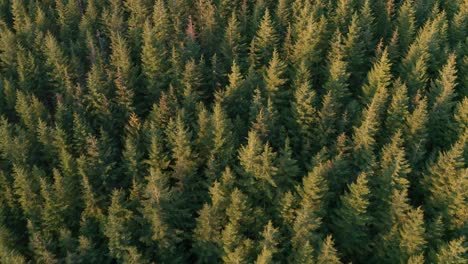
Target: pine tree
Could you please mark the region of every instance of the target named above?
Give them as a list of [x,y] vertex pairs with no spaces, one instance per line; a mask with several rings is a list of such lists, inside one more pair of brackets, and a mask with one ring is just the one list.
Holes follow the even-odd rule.
[[321,247],[320,252],[317,259],[317,263],[322,264],[339,264],[343,263],[339,259],[337,250],[334,247],[334,242],[331,236],[332,235],[328,235],[323,242],[322,246]]
[[379,131],[378,125],[380,122],[382,113],[385,109],[385,105],[387,100],[387,91],[385,87],[381,87],[376,92],[370,104],[363,110],[361,123],[358,127],[354,127],[353,138],[353,163],[359,171],[365,171],[371,168],[375,160],[373,152],[376,146],[376,137]]
[[[358,260],[365,259],[367,254],[369,253],[369,244],[370,240],[368,227],[372,219],[369,214],[368,210],[369,204],[369,196],[370,192],[368,186],[367,175],[363,173],[358,176],[357,181],[348,186],[348,191],[340,197],[341,204],[336,211],[332,221],[332,228],[334,235],[337,239],[337,244],[341,252],[349,259],[357,262]],[[359,251],[355,246],[357,242],[361,245]]]
[[234,62],[240,62],[246,52],[245,47],[244,39],[241,33],[241,26],[236,13],[232,12],[231,16],[228,21],[225,32],[221,48],[222,53],[226,59],[228,64],[233,64],[232,71],[234,72]]
[[[132,180],[140,180],[142,172],[141,173],[142,154],[140,150],[140,143],[141,123],[138,117],[133,113],[131,113],[128,122],[125,128],[126,132],[126,136],[124,140],[124,144],[122,156],[123,170],[124,174],[127,178],[121,180],[127,187]],[[125,184],[125,180],[127,183]]]
[[[171,229],[167,208],[169,208],[171,204],[171,190],[169,186],[169,179],[167,173],[163,172],[157,167],[150,166],[148,175],[146,176],[147,184],[145,189],[143,192],[143,201],[141,202],[143,207],[143,216],[148,220],[150,227],[150,237],[147,243],[150,245],[156,244],[157,251],[155,253],[158,260],[162,261],[177,260],[176,248],[175,244],[178,240],[178,237],[175,231]],[[150,162],[155,158],[157,158],[156,153],[152,152],[151,160],[147,161]]]
[[57,92],[70,96],[73,94],[72,89],[72,79],[73,75],[69,65],[70,65],[62,49],[56,39],[52,34],[48,34],[45,39],[44,52],[47,59],[46,62],[49,69],[49,73],[54,86]]
[[380,245],[377,241],[378,254],[389,263],[402,262],[406,262],[412,256],[416,256],[424,252],[426,242],[425,239],[425,231],[423,217],[423,213],[421,209],[413,209],[408,203],[407,191],[401,191],[395,190],[391,199],[391,214],[390,218],[393,223],[386,233],[380,239],[382,244]]
[[370,185],[373,195],[373,203],[370,208],[376,218],[382,219],[379,225],[375,225],[379,229],[385,229],[391,222],[391,218],[388,214],[391,206],[391,198],[395,190],[400,191],[406,191],[409,186],[409,182],[407,176],[411,169],[406,158],[406,153],[403,147],[403,142],[401,132],[397,131],[395,135],[392,136],[391,142],[383,147],[379,164],[380,164],[380,168],[376,173],[370,183]]
[[428,138],[427,125],[428,119],[427,104],[427,100],[423,98],[424,99],[417,99],[415,108],[407,119],[407,128],[404,134],[405,142],[409,161],[412,166],[415,170],[420,168],[422,160],[427,151],[426,146]]
[[303,255],[305,248],[303,248],[306,244],[313,245],[318,243],[320,236],[318,230],[322,224],[322,218],[326,207],[325,201],[328,189],[326,178],[330,165],[326,163],[317,165],[307,176],[303,178],[303,185],[299,188],[300,202],[299,208],[296,213],[296,217],[293,224],[293,236],[291,241],[293,246],[293,255],[295,259]]
[[157,39],[163,43],[166,43],[171,37],[172,32],[173,34],[173,30],[171,24],[170,17],[168,13],[169,12],[163,0],[158,0],[154,2],[153,10],[153,14],[152,19],[154,27],[155,32]]
[[458,264],[465,263],[467,260],[466,254],[467,250],[465,246],[463,244],[465,240],[463,236],[462,238],[455,239],[450,241],[449,243],[442,246],[437,255],[437,260],[436,258],[437,263],[450,264],[448,263]]
[[423,179],[423,187],[429,192],[426,198],[428,212],[432,215],[441,214],[446,231],[457,230],[462,230],[466,224],[466,205],[462,202],[466,197],[466,192],[463,191],[467,184],[465,163],[463,155],[467,138],[466,132],[460,138],[447,152],[440,153],[437,159],[429,168],[428,172]]
[[454,139],[452,112],[455,105],[454,100],[456,93],[455,89],[456,85],[456,57],[452,54],[449,58],[447,63],[439,73],[439,77],[435,82],[432,88],[432,95],[429,102],[432,103],[432,107],[429,113],[429,121],[428,126],[431,138],[433,138],[433,147],[437,149],[442,148],[448,144],[452,143]]
[[292,15],[291,8],[292,1],[290,0],[279,0],[277,5],[276,12],[276,16],[278,17],[279,23],[283,28],[284,29],[288,26],[290,19]]
[[157,98],[160,93],[160,89],[164,87],[165,83],[165,79],[164,74],[167,70],[165,62],[167,61],[168,57],[164,43],[158,35],[158,33],[153,25],[147,20],[143,28],[143,33],[142,60],[142,64],[143,72],[145,75],[148,87],[147,86],[148,92],[152,98]]
[[238,115],[244,117],[248,114],[245,109],[249,107],[247,98],[248,96],[246,89],[246,81],[242,75],[240,68],[236,61],[234,61],[231,68],[231,72],[228,76],[228,84],[224,90],[214,96],[217,96],[216,100],[222,104],[225,108],[227,113],[233,118]]
[[251,47],[250,53],[251,61],[251,66],[258,67],[266,65],[269,59],[272,55],[274,50],[277,46],[279,41],[276,30],[273,23],[269,10],[267,9],[264,14],[257,31],[250,45]]
[[67,213],[65,209],[66,205],[63,200],[59,200],[56,194],[51,187],[49,183],[47,183],[45,179],[41,177],[40,181],[41,189],[40,193],[44,201],[44,206],[42,214],[42,225],[43,223],[42,233],[44,234],[44,238],[52,240],[59,234],[60,230],[66,228],[64,221]]
[[271,221],[269,221],[267,225],[266,225],[262,234],[263,239],[264,240],[260,242],[261,252],[258,256],[255,262],[255,264],[263,264],[274,263],[274,256],[276,252],[277,254],[278,237],[277,239],[278,233],[278,229],[274,227]]
[[391,64],[389,60],[388,55],[387,49],[385,49],[382,54],[378,62],[374,63],[372,70],[368,73],[367,80],[367,84],[363,86],[363,92],[362,90],[363,100],[365,103],[369,103],[377,91],[383,89],[387,89],[391,82],[392,77],[390,72],[391,68]]
[[428,79],[427,73],[428,69],[428,65],[429,55],[427,49],[427,47],[423,46],[416,39],[409,47],[408,51],[406,55],[403,59],[401,65],[401,75],[404,79],[408,86],[409,94],[411,97],[415,95],[419,92],[425,89]]
[[464,97],[464,99],[460,102],[457,105],[454,118],[457,124],[457,131],[460,136],[467,128],[468,130],[468,97]]
[[197,16],[196,16],[200,33],[199,35],[201,44],[207,48],[209,53],[213,52],[213,50],[217,50],[216,46],[218,42],[218,35],[216,34],[218,30],[217,26],[219,25],[219,21],[217,21],[216,10],[216,5],[211,1],[205,0],[201,0],[196,2]]
[[227,118],[226,114],[220,105],[216,104],[213,109],[213,113],[211,121],[213,126],[213,146],[210,151],[208,163],[208,167],[207,174],[212,178],[213,178],[220,174],[225,167],[230,164],[234,156],[235,146],[235,135],[233,134],[231,121]]
[[[41,206],[43,201],[40,195],[39,185],[39,181],[37,173],[28,172],[25,168],[18,166],[14,166],[13,169],[14,176],[14,180],[13,185],[15,193],[18,197],[18,201],[23,211],[24,215],[31,223],[35,227],[39,227],[41,222],[41,216],[42,210]],[[35,170],[37,171],[37,167]]]
[[248,137],[246,145],[242,146],[239,151],[239,160],[245,174],[245,181],[243,184],[252,191],[252,195],[262,199],[264,204],[268,204],[276,193],[277,183],[276,184],[277,168],[275,165],[276,157],[277,156],[268,143],[264,144],[263,145],[258,135],[255,131],[250,131]]
[[124,201],[123,192],[119,190],[114,190],[112,194],[112,201],[110,206],[105,228],[105,233],[109,240],[109,250],[111,255],[121,261],[132,263],[142,263],[137,260],[143,261],[136,247],[133,243],[132,238],[134,233],[131,232],[134,224],[134,213],[126,208],[126,202]]
[[264,78],[266,93],[267,97],[272,99],[275,104],[277,105],[279,110],[287,106],[287,102],[289,101],[289,95],[288,91],[285,86],[286,86],[287,80],[284,76],[286,68],[285,64],[279,57],[277,50],[275,49],[273,52],[272,57],[269,63],[263,78]]
[[194,232],[195,240],[195,246],[194,248],[202,261],[217,261],[221,258],[223,250],[222,247],[222,235],[223,225],[226,221],[227,216],[226,216],[225,211],[228,206],[230,201],[228,193],[233,191],[234,176],[233,173],[228,166],[221,176],[220,181],[216,180],[209,190],[211,203],[205,203],[199,214]]
[[224,251],[223,261],[226,263],[242,263],[251,260],[251,252],[253,248],[253,242],[244,235],[245,229],[251,222],[251,214],[249,206],[246,201],[247,200],[244,194],[236,188],[233,191],[230,196],[230,203],[225,211],[228,219],[227,223],[222,232],[222,243]]
[[304,9],[303,14],[299,19],[298,17],[297,23],[294,25],[297,36],[297,39],[293,47],[292,62],[298,66],[301,62],[304,62],[308,68],[319,62],[323,55],[324,50],[322,48],[324,43],[323,42],[327,32],[326,24],[326,20],[324,17],[318,18],[313,17],[311,13],[307,13],[307,9]]
[[[337,32],[336,41],[333,43],[332,48],[328,56],[328,78],[324,86],[326,94],[324,96],[321,109],[319,114],[320,120],[321,133],[323,136],[323,140],[337,136],[339,131],[340,123],[337,119],[341,118],[345,107],[349,101],[349,94],[348,85],[349,73],[346,71],[348,66],[346,61],[344,61],[343,46],[340,32]],[[328,145],[326,141],[321,144],[324,145]]]
[[398,79],[393,83],[393,90],[392,99],[389,106],[387,110],[387,114],[385,122],[386,134],[390,136],[396,133],[396,131],[405,129],[407,120],[410,114],[409,111],[409,100],[407,92],[407,88],[405,84],[400,82],[402,81]]
[[301,172],[298,162],[293,156],[293,151],[291,147],[289,138],[286,138],[284,146],[280,149],[277,161],[277,165],[278,169],[277,174],[278,187],[286,190],[290,184],[296,182]]
[[316,108],[314,107],[316,98],[316,92],[312,88],[309,81],[306,80],[302,83],[300,83],[295,92],[294,96],[295,100],[292,104],[292,111],[294,119],[298,126],[300,142],[303,157],[310,157],[311,151],[314,150],[315,145],[314,142],[321,139],[319,134],[317,132],[316,126],[318,125],[319,119]]
[[353,5],[350,1],[346,0],[339,0],[341,1],[337,1],[337,4],[335,12],[333,19],[333,21],[337,31],[344,32],[347,30],[349,21],[351,20]]
[[364,29],[361,26],[361,19],[358,14],[359,13],[354,13],[351,20],[346,36],[344,39],[344,50],[345,58],[348,63],[348,69],[350,73],[350,87],[354,94],[361,85],[365,70],[366,69],[365,64],[366,47],[365,44],[367,42],[362,41]]
[[415,32],[415,11],[413,6],[415,1],[405,1],[401,6],[398,11],[396,20],[396,24],[398,32],[400,48],[401,52],[405,52],[409,46],[414,36]]

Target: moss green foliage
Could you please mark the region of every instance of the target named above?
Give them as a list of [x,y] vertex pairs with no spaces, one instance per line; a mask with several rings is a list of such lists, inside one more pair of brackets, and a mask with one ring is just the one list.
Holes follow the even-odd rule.
[[141,263],[328,263],[412,263],[468,263],[468,53],[467,42],[468,0],[28,0],[0,0],[0,263]]

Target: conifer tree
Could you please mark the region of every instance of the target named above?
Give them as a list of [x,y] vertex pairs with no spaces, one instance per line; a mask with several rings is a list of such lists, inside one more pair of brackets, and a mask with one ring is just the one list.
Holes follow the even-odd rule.
[[326,23],[327,23],[325,17],[317,18],[312,16],[314,15],[308,12],[306,7],[303,12],[301,17],[299,17],[295,26],[296,33],[297,35],[297,39],[293,47],[292,62],[298,66],[303,60],[308,68],[315,64],[319,62],[323,55],[323,40],[325,37],[327,32]]
[[279,43],[279,41],[276,30],[271,17],[269,10],[267,9],[264,14],[257,31],[250,45],[251,49],[250,52],[251,62],[251,66],[258,67],[266,65],[269,59],[272,55],[274,50]]
[[236,61],[234,61],[231,68],[231,71],[228,75],[228,84],[225,89],[225,90],[216,95],[217,97],[217,101],[221,101],[221,103],[225,108],[230,116],[234,118],[238,115],[245,117],[248,113],[245,112],[248,107],[248,100],[245,99],[248,95],[246,89],[246,82],[240,70],[240,68]]
[[304,257],[304,253],[311,250],[306,248],[315,245],[316,245],[320,239],[320,234],[318,231],[322,224],[322,219],[325,208],[325,201],[328,189],[326,178],[330,165],[326,163],[316,166],[307,176],[303,178],[303,184],[299,190],[300,202],[293,225],[293,234],[292,241],[294,258],[302,259]]
[[415,1],[406,1],[399,8],[396,20],[396,24],[398,32],[400,48],[402,52],[405,52],[409,46],[414,36],[415,32],[415,11],[413,6]]
[[311,153],[315,146],[314,146],[313,142],[315,142],[320,135],[317,132],[316,127],[319,122],[318,112],[314,106],[316,98],[316,92],[313,90],[309,81],[305,80],[304,82],[299,83],[294,95],[295,100],[292,104],[292,111],[294,119],[298,126],[300,141],[302,152],[302,157],[308,157]]
[[276,49],[273,52],[272,57],[269,63],[263,78],[264,78],[266,93],[267,97],[272,99],[273,101],[280,109],[286,105],[289,98],[288,91],[285,86],[288,80],[284,76],[286,68],[285,64],[280,58]]
[[186,127],[180,113],[175,120],[171,120],[167,133],[171,149],[171,157],[174,162],[172,165],[173,171],[171,176],[176,182],[177,188],[181,190],[187,190],[196,187],[192,185],[194,179],[195,165],[194,153],[192,152],[191,139],[191,132]]
[[371,169],[375,160],[373,152],[376,146],[376,137],[379,130],[378,124],[380,123],[382,113],[383,113],[387,99],[387,91],[385,87],[381,87],[376,92],[371,102],[363,112],[362,115],[362,121],[359,127],[354,127],[353,138],[353,159],[352,161],[359,171]]
[[407,147],[408,158],[412,166],[416,169],[421,165],[420,162],[424,157],[426,153],[426,146],[428,138],[427,125],[428,120],[427,103],[426,99],[423,98],[416,101],[416,105],[413,111],[407,119],[407,128],[404,134],[405,139],[405,143]]
[[112,50],[111,59],[111,65],[114,67],[117,78],[120,78],[121,85],[132,89],[135,81],[135,71],[134,66],[131,59],[130,52],[127,41],[124,37],[119,34],[115,34],[111,39],[112,43],[111,46]]
[[269,143],[263,144],[255,131],[250,131],[247,140],[247,144],[241,147],[239,151],[239,157],[240,163],[245,173],[245,181],[244,185],[252,190],[252,195],[262,199],[264,204],[267,204],[273,197],[277,186],[276,179],[278,169],[275,165],[276,157],[277,156],[270,146]]
[[[326,140],[328,138],[336,136],[339,132],[340,122],[336,119],[340,119],[345,107],[349,101],[349,96],[348,83],[349,75],[347,72],[347,63],[344,61],[343,46],[341,38],[341,34],[337,32],[336,42],[333,45],[328,57],[328,79],[324,85],[324,88],[326,93],[323,98],[322,107],[319,114],[320,118],[320,128],[322,137],[322,140]],[[327,145],[328,142],[322,141],[323,145]]]
[[56,91],[66,95],[72,95],[72,73],[68,62],[66,58],[62,49],[56,39],[52,34],[48,34],[45,39],[44,53],[47,59],[46,62],[50,69],[49,73],[56,89]]
[[351,20],[346,36],[344,39],[344,48],[345,58],[348,63],[348,69],[350,73],[350,88],[354,91],[360,86],[363,78],[365,65],[365,57],[366,51],[365,42],[361,41],[364,36],[363,32],[364,30],[361,26],[361,19],[358,14],[359,13],[354,13]]
[[230,203],[225,211],[228,219],[227,223],[222,232],[222,243],[224,251],[223,261],[226,263],[239,263],[251,260],[252,259],[253,241],[246,237],[244,233],[246,228],[251,222],[251,210],[246,202],[247,200],[244,194],[236,188],[233,191],[230,196]]
[[333,19],[335,21],[333,21],[337,31],[344,32],[346,32],[348,25],[347,23],[351,20],[353,5],[350,1],[344,0],[339,0],[341,1],[337,1],[337,4],[335,13]]
[[154,26],[151,25],[149,21],[146,21],[143,30],[142,63],[143,71],[145,75],[148,87],[148,92],[151,96],[151,98],[157,98],[160,93],[160,89],[164,88],[165,80],[164,74],[167,70],[165,63],[168,58],[164,42],[162,42],[156,31]]
[[454,117],[457,124],[457,131],[460,136],[467,128],[468,130],[468,97],[466,97],[460,102],[459,102],[456,108],[455,115]]
[[449,151],[440,153],[438,159],[430,167],[428,172],[423,179],[423,184],[425,188],[429,193],[426,198],[429,213],[433,215],[441,214],[446,231],[453,230],[462,230],[466,224],[466,205],[462,202],[466,197],[466,192],[463,191],[466,187],[467,182],[466,177],[466,171],[464,157],[464,153],[467,137],[466,131],[453,146]]
[[393,222],[388,231],[382,236],[381,240],[382,246],[379,246],[379,253],[388,263],[401,262],[405,262],[412,256],[416,256],[424,252],[424,248],[426,243],[425,238],[425,231],[423,223],[423,213],[421,209],[413,209],[408,203],[407,191],[399,191],[395,190],[392,196],[392,204],[390,212],[392,214],[391,218]]
[[448,243],[442,246],[439,251],[436,259],[437,263],[443,263],[445,264],[452,263],[456,264],[461,263],[459,264],[466,262],[467,259],[466,254],[467,250],[465,246],[463,245],[464,241],[464,237],[452,240]]
[[368,74],[367,79],[367,84],[363,86],[363,100],[365,103],[369,103],[374,95],[378,90],[385,89],[389,87],[392,77],[390,72],[391,68],[391,64],[389,60],[388,55],[387,49],[385,49],[382,54],[378,62],[376,62],[371,70]]
[[165,43],[170,40],[173,30],[171,24],[170,17],[165,2],[162,0],[157,0],[154,4],[153,11],[153,15],[152,17],[156,38],[163,43]]
[[374,204],[370,207],[373,213],[376,218],[385,219],[381,221],[379,225],[376,225],[377,228],[386,228],[391,222],[391,217],[388,216],[392,196],[395,191],[406,191],[409,186],[409,182],[407,176],[411,169],[406,158],[406,153],[403,147],[403,142],[401,132],[397,131],[395,135],[392,136],[391,142],[383,147],[379,164],[380,164],[380,169],[376,172],[370,185],[373,195]]
[[130,263],[142,263],[139,261],[143,261],[141,254],[133,243],[131,230],[134,223],[134,213],[126,208],[126,202],[122,200],[124,199],[122,191],[118,190],[114,190],[112,194],[112,201],[109,210],[109,214],[106,222],[105,233],[109,240],[109,251],[112,256],[122,261]]
[[262,234],[263,239],[260,244],[261,249],[261,253],[258,256],[255,262],[257,264],[263,264],[274,263],[274,256],[276,252],[277,254],[278,237],[277,239],[278,233],[278,229],[274,227],[271,221],[269,221],[267,225],[266,225]]
[[[231,16],[228,21],[224,35],[223,42],[222,41],[221,51],[225,58],[228,64],[233,64],[242,60],[245,55],[245,46],[244,39],[241,33],[241,26],[236,13],[232,12]],[[234,65],[233,67],[233,73],[234,71]]]
[[432,88],[432,95],[429,102],[432,103],[432,108],[429,114],[429,122],[428,124],[430,135],[433,139],[433,148],[442,148],[446,145],[452,143],[454,138],[452,113],[454,106],[454,98],[456,95],[455,86],[456,88],[456,66],[455,55],[452,54],[449,58],[446,65],[442,69],[439,74],[439,78],[435,82]]
[[[368,185],[367,175],[364,173],[358,176],[357,181],[348,186],[348,191],[340,197],[341,202],[332,219],[332,229],[337,240],[337,244],[341,252],[349,259],[355,261],[362,259],[364,259],[369,252],[369,246],[370,239],[368,226],[372,219],[369,214],[368,210],[369,204],[369,197],[370,191]],[[355,248],[355,243],[360,243],[360,251]]]
[[[31,223],[36,228],[40,226],[40,221],[42,210],[41,206],[43,201],[40,194],[40,190],[39,181],[37,173],[28,172],[26,169],[20,166],[14,166],[13,169],[14,176],[14,180],[13,185],[15,193],[18,197],[18,201],[23,211],[24,215]],[[37,171],[37,167],[35,170]]]
[[276,16],[278,17],[279,23],[283,28],[284,29],[287,27],[290,20],[292,14],[291,5],[293,1],[289,0],[279,0],[276,9]]
[[223,251],[222,246],[222,229],[227,217],[225,211],[230,202],[228,193],[233,191],[234,175],[230,168],[228,166],[223,173],[220,181],[216,180],[209,190],[211,203],[205,203],[199,214],[194,232],[195,242],[194,248],[201,261],[214,261],[220,259]]
[[396,131],[405,129],[407,120],[410,114],[409,111],[409,100],[407,92],[407,86],[398,79],[394,83],[392,98],[389,106],[387,110],[387,116],[385,122],[386,134],[390,136],[396,133]]
[[334,242],[331,236],[332,235],[328,235],[325,239],[320,249],[320,252],[317,259],[317,263],[324,264],[339,264],[343,263],[339,259],[337,250],[334,247]]
[[211,120],[213,127],[213,146],[210,151],[208,163],[208,169],[207,174],[213,178],[220,174],[225,167],[230,164],[234,156],[235,144],[235,136],[232,130],[232,125],[230,121],[227,117],[225,113],[220,104],[215,104],[213,111],[212,120]]
[[278,186],[283,189],[286,189],[286,186],[288,186],[296,181],[301,172],[298,162],[293,155],[293,151],[291,147],[289,138],[286,138],[284,145],[279,151],[277,162],[278,172],[277,170],[277,175]]

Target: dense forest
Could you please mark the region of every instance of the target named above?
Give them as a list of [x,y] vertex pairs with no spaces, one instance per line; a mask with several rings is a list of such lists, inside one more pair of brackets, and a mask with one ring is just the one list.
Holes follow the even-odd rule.
[[0,263],[139,263],[383,263],[443,263],[468,264],[468,0],[0,0]]

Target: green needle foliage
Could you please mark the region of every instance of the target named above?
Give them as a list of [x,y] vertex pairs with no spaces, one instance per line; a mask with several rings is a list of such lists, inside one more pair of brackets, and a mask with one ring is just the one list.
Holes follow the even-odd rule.
[[153,0],[0,0],[0,263],[121,263],[258,263],[337,263],[468,263],[468,96],[467,0]]

